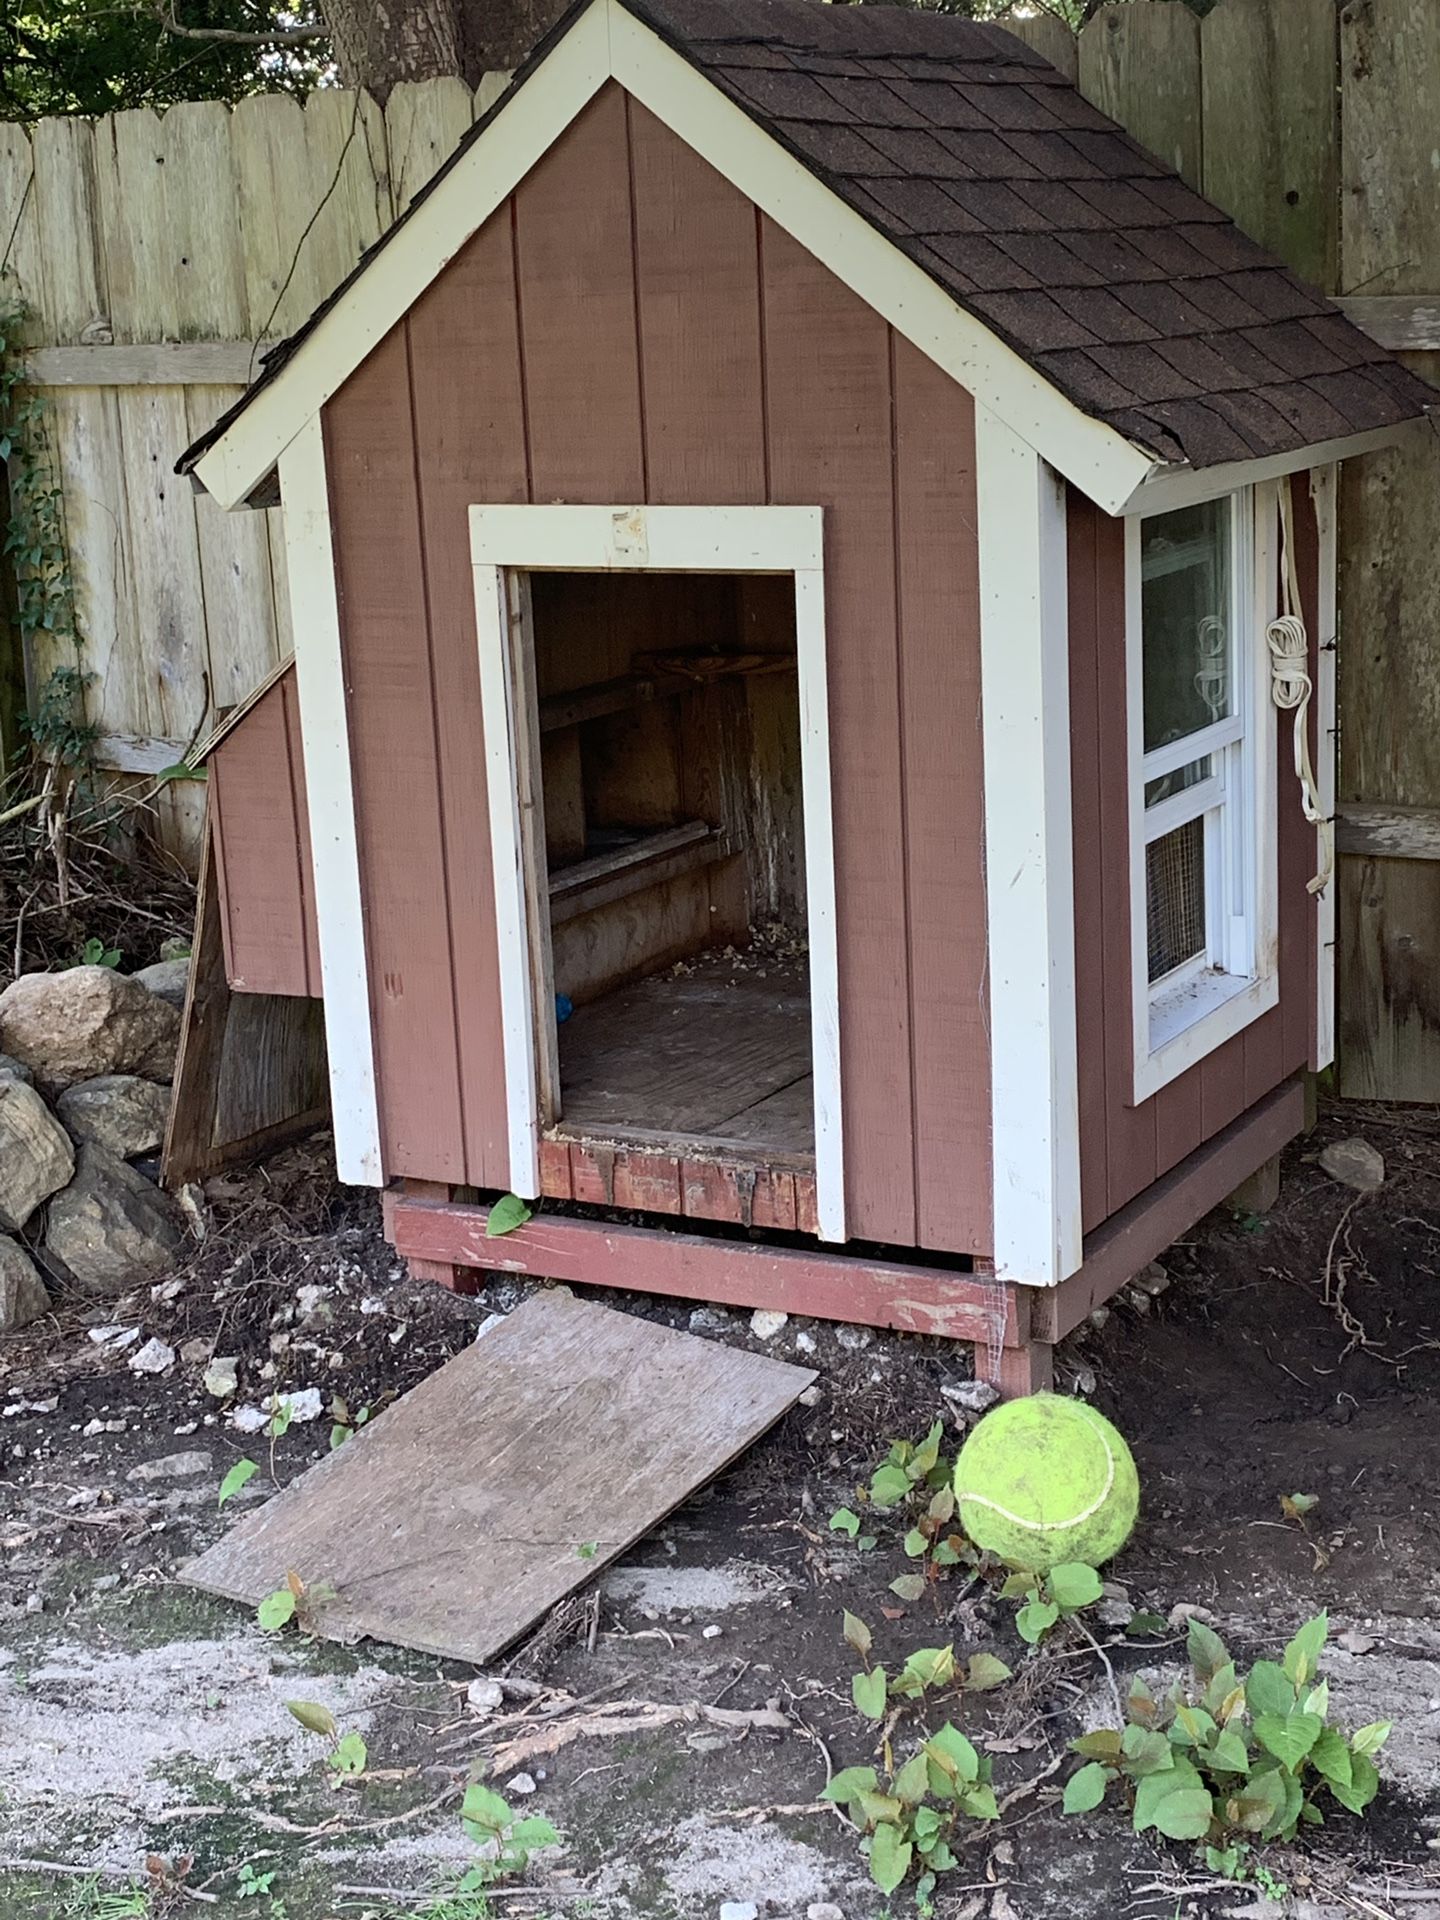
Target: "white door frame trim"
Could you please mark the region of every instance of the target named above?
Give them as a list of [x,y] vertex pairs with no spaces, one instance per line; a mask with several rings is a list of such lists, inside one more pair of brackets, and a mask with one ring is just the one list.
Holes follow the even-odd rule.
[[306,784],[336,1162],[340,1179],[356,1185],[384,1185],[374,1042],[340,624],[322,422],[317,413],[302,425],[280,459],[284,534]]
[[821,1239],[842,1242],[846,1236],[839,990],[823,570],[823,514],[819,507],[473,506],[469,516],[476,605],[493,876],[496,900],[511,1189],[527,1199],[538,1195],[540,1122],[535,1043],[537,1019],[528,950],[529,917],[519,819],[510,624],[503,585],[506,570],[719,572],[788,574],[794,578],[809,946],[818,1228]]
[[1310,485],[1318,534],[1317,653],[1318,668],[1315,688],[1316,742],[1315,768],[1321,812],[1329,828],[1317,827],[1317,872],[1329,849],[1332,868],[1329,881],[1317,896],[1315,1029],[1310,1066],[1317,1073],[1332,1065],[1335,1055],[1337,928],[1336,919],[1337,878],[1333,845],[1338,739],[1337,696],[1338,646],[1337,564],[1338,542],[1338,467],[1331,463],[1312,471]]
[[996,1277],[1030,1285],[1055,1285],[1079,1268],[1082,1258],[1069,696],[1066,482],[997,415],[977,402],[976,423],[988,957],[991,1044],[994,1255]]

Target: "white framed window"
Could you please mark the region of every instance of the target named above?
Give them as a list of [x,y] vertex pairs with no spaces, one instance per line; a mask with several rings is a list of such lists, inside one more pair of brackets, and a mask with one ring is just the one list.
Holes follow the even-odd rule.
[[1130,517],[1126,521],[1127,703],[1134,1034],[1134,1100],[1138,1104],[1278,1002],[1275,780],[1266,624],[1274,612],[1276,494],[1273,485],[1242,489],[1174,510]]

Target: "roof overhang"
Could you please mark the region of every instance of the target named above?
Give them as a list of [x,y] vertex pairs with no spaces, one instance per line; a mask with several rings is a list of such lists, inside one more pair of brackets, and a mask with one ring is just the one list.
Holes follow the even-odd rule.
[[618,0],[591,0],[491,114],[472,141],[437,177],[271,377],[264,377],[209,446],[190,463],[191,477],[224,507],[273,504],[273,489],[265,490],[280,455],[570,125],[607,80],[614,80],[1045,460],[1107,513],[1116,515],[1176,503],[1394,442],[1401,428],[1232,468],[1197,469],[1165,464],[1106,424],[1084,413],[901,251]]
[[1239,488],[1275,480],[1296,472],[1329,465],[1407,442],[1421,432],[1436,430],[1434,419],[1416,418],[1387,427],[1302,447],[1283,454],[1196,469],[1185,463],[1156,463],[1128,498],[1108,511],[1117,514],[1145,514],[1182,508]]

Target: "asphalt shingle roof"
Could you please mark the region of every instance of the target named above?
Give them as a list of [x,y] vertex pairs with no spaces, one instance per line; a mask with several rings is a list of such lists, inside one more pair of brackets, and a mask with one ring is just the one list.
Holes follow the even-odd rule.
[[[1403,422],[1440,404],[1438,395],[1090,104],[1045,58],[996,25],[901,6],[820,4],[818,0],[622,0],[623,4],[1079,407],[1160,458],[1199,467],[1278,454]],[[258,384],[267,384],[344,288],[268,358]],[[245,404],[244,399],[180,461],[186,471]],[[573,15],[567,15],[524,71],[532,71]]]

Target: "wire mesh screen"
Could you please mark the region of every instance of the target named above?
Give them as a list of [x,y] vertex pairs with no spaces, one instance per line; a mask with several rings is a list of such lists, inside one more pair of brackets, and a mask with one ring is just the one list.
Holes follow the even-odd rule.
[[1148,980],[1153,983],[1201,953],[1206,947],[1204,848],[1204,816],[1193,819],[1151,843],[1146,849]]

